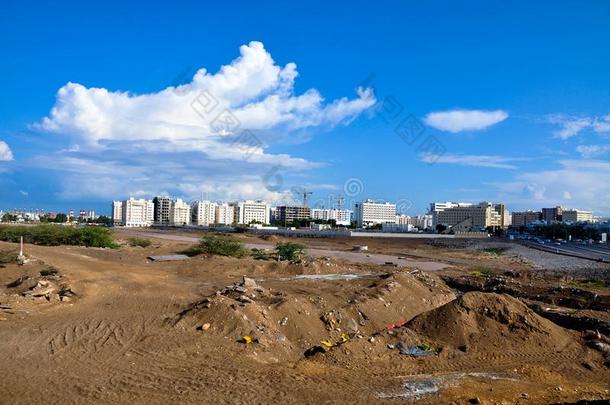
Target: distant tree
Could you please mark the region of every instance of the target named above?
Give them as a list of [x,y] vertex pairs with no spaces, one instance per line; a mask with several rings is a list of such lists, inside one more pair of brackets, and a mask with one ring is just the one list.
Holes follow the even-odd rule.
[[447,230],[447,226],[446,226],[442,224],[437,224],[436,226],[436,230],[438,233],[442,233]]
[[58,213],[53,221],[53,222],[58,223],[64,223],[68,222],[68,218],[66,214],[62,213]]
[[1,221],[4,222],[13,222],[17,220],[17,216],[13,214],[7,213],[5,213],[2,217]]

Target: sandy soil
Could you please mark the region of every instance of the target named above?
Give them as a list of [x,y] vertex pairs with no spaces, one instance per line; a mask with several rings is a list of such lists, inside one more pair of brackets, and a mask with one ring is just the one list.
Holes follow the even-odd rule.
[[[438,272],[355,263],[338,259],[318,259],[305,265],[201,256],[184,262],[152,263],[145,258],[151,254],[175,253],[187,247],[189,243],[157,240],[149,248],[93,249],[89,248],[26,246],[32,261],[23,267],[7,262],[0,270],[0,398],[11,403],[53,402],[104,403],[233,402],[246,403],[360,403],[381,402],[465,403],[477,400],[483,403],[547,403],[610,398],[608,359],[603,356],[605,337],[596,338],[599,348],[580,332],[563,328],[535,313],[520,300],[505,294],[473,292],[462,295],[446,286]],[[474,266],[498,264],[499,268],[528,269],[529,264],[515,260],[505,260],[470,251],[433,247],[421,242],[396,245],[384,240],[382,245],[369,245],[380,254],[407,254],[453,265],[451,271],[469,274]],[[349,249],[349,241],[314,241],[316,248]],[[422,357],[405,356],[399,350],[420,345],[430,350]],[[0,243],[0,251],[15,250],[12,244]]]

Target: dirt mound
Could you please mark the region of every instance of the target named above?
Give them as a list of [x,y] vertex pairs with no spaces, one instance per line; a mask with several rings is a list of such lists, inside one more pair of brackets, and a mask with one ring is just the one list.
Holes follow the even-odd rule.
[[[249,336],[263,352],[274,358],[300,358],[310,349],[324,342],[345,342],[346,338],[353,340],[365,340],[396,322],[403,323],[420,313],[437,307],[454,298],[453,293],[443,286],[435,285],[436,279],[423,279],[422,275],[377,273],[379,274],[349,274],[346,280],[329,280],[324,277],[304,279],[297,276],[281,280],[281,288],[258,284],[255,280],[245,277],[241,281],[228,286],[192,304],[170,321],[174,326],[189,330],[197,330],[203,333],[238,342],[245,336]],[[341,288],[341,294],[326,295],[327,290],[336,291]],[[331,274],[333,276],[347,276],[342,274]],[[293,292],[296,287],[298,294]]]
[[512,348],[522,348],[526,345],[533,348],[560,349],[574,339],[570,332],[539,316],[520,301],[508,295],[503,295],[492,293],[470,292],[436,309],[423,313],[407,323],[407,327],[441,344],[464,350],[476,349],[489,350],[495,348],[501,350],[506,350]]

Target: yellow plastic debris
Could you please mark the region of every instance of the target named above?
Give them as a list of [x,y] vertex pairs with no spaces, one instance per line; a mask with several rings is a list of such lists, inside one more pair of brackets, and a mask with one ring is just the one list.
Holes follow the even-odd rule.
[[241,342],[247,344],[251,344],[252,342],[252,338],[250,336],[246,335],[247,336],[243,336]]
[[332,347],[335,345],[327,340],[323,340],[322,339],[321,344],[327,347]]
[[344,333],[342,334],[341,335],[341,343],[343,343],[347,342],[348,338],[348,335]]

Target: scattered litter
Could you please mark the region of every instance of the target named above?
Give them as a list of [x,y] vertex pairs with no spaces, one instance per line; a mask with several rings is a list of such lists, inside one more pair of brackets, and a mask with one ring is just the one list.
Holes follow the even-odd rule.
[[[423,357],[435,354],[435,350],[428,345],[410,346],[400,341],[396,346],[400,353],[404,355],[408,355],[412,357]],[[427,348],[432,350],[426,350]]]
[[327,347],[329,347],[329,348],[334,346],[334,344],[327,340],[323,340],[322,339],[321,344]]
[[248,335],[244,335],[239,341],[241,343],[243,343],[247,345],[251,344],[253,342],[252,338]]
[[408,322],[405,320],[401,320],[395,323],[386,325],[386,329],[389,331],[392,331],[399,328],[403,327]]
[[164,255],[152,256],[148,256],[147,259],[158,262],[173,261],[179,261],[186,260],[190,259],[189,256],[182,254],[178,254],[174,255]]

